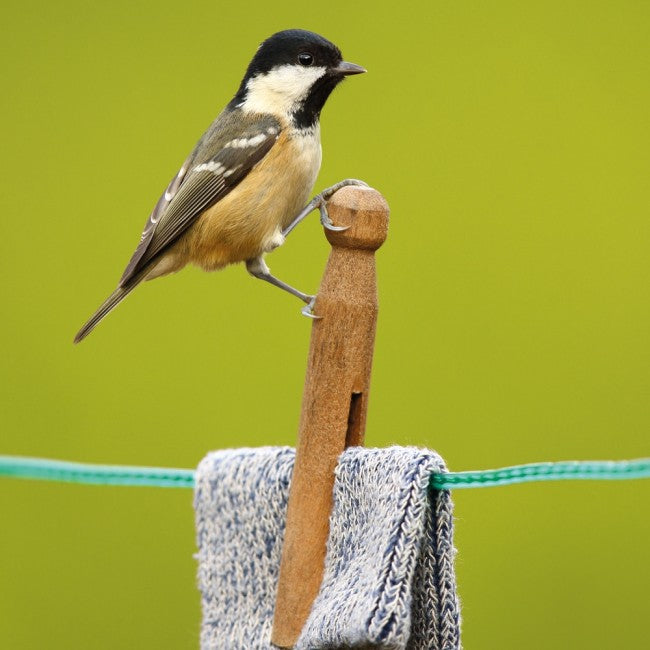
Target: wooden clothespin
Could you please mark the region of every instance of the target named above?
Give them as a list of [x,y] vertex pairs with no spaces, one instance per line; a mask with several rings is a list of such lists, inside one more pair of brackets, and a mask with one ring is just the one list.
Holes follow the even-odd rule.
[[381,194],[371,188],[348,186],[335,193],[328,203],[329,214],[335,226],[350,226],[346,231],[324,230],[332,248],[314,307],[315,314],[322,317],[313,323],[293,476],[290,494],[271,642],[282,648],[292,648],[298,639],[322,580],[331,508],[335,469],[339,455],[349,446],[363,445],[378,306],[374,254],[387,237],[389,208]]

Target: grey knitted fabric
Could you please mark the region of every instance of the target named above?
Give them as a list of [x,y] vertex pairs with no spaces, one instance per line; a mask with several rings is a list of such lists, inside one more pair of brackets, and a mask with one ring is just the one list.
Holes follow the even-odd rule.
[[[445,469],[442,459],[432,451],[397,447],[384,449],[351,448],[342,454],[337,468],[324,580],[297,646],[298,650],[313,650],[371,646],[388,650],[460,650],[460,620],[453,565],[452,505],[449,493],[428,490],[429,475]],[[201,630],[201,650],[273,650],[270,638],[289,487],[295,452],[290,448],[259,448],[212,452],[201,463],[197,471],[195,501],[198,542],[199,584],[202,595],[203,618]]]

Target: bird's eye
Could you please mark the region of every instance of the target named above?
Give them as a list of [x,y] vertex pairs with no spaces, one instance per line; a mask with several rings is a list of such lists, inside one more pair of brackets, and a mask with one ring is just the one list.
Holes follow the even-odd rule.
[[313,55],[307,52],[303,52],[298,55],[298,63],[303,66],[307,67],[312,65],[314,60]]

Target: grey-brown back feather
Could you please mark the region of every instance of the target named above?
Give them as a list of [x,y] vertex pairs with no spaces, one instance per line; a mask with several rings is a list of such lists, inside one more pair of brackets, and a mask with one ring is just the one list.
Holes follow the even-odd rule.
[[[120,286],[124,286],[135,273],[172,245],[194,222],[203,211],[216,203],[239,184],[257,162],[262,159],[274,144],[280,131],[280,124],[273,116],[245,114],[237,108],[223,111],[205,133],[158,201],[146,224],[139,243],[120,280]],[[226,146],[233,140],[247,140],[261,134],[267,134],[266,138],[254,146],[240,147]],[[196,172],[196,167],[205,163],[220,163],[228,174],[221,175],[208,171]]]

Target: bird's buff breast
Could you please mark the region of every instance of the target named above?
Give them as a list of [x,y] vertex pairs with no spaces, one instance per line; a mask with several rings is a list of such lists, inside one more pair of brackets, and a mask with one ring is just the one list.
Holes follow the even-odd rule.
[[185,258],[185,263],[191,262],[207,270],[216,270],[229,264],[243,261],[262,255],[282,243],[281,231],[292,221],[308,201],[320,167],[321,149],[319,133],[316,129],[307,136],[297,137],[283,130],[275,145],[236,188],[211,208],[205,211],[183,239],[182,249],[175,252]]

